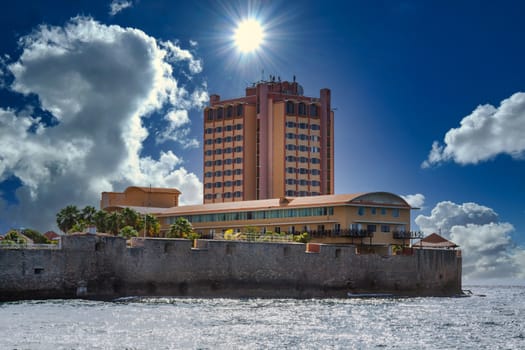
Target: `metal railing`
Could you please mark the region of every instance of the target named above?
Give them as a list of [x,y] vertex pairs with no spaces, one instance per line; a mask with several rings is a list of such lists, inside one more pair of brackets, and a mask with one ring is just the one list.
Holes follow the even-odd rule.
[[395,239],[419,239],[423,238],[423,232],[417,231],[394,231],[392,232],[394,240]]

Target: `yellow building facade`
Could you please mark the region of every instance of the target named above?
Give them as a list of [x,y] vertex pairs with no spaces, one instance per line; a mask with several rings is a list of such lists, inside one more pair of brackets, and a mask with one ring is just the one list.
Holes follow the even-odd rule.
[[190,221],[195,231],[205,237],[214,238],[231,229],[235,232],[255,231],[261,233],[269,232],[297,234],[308,232],[315,242],[350,244],[361,244],[372,246],[409,245],[411,236],[410,227],[410,205],[402,198],[394,194],[385,192],[372,192],[372,193],[328,195],[305,197],[285,197],[263,200],[182,206],[159,210],[155,214],[160,220],[162,231],[166,232],[179,217],[183,217]]
[[162,188],[142,187],[132,186],[127,188],[124,192],[102,192],[100,206],[101,209],[107,209],[113,207],[144,207],[167,208],[178,206],[181,192],[173,188]]

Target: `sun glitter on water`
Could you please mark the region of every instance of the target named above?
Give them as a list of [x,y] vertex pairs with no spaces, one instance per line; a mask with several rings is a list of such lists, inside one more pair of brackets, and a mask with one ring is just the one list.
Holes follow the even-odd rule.
[[236,45],[240,51],[244,53],[248,53],[254,51],[258,49],[262,43],[264,38],[264,31],[262,26],[257,20],[253,19],[248,19],[239,23],[235,31],[234,37]]

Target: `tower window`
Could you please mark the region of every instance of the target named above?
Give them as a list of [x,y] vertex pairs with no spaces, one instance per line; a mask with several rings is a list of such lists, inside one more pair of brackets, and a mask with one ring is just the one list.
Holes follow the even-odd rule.
[[303,116],[306,115],[306,107],[304,103],[299,103],[298,108],[298,114]]
[[286,105],[286,113],[289,114],[294,114],[295,112],[295,106],[293,102],[289,101],[288,101]]

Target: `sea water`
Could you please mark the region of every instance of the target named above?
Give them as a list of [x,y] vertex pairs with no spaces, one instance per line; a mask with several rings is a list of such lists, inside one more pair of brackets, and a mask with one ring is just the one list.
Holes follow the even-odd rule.
[[487,287],[471,286],[472,296],[459,298],[360,298],[338,299],[205,299],[183,298],[128,298],[110,302],[78,300],[29,301],[0,303],[0,349],[378,349],[525,349],[525,287]]

